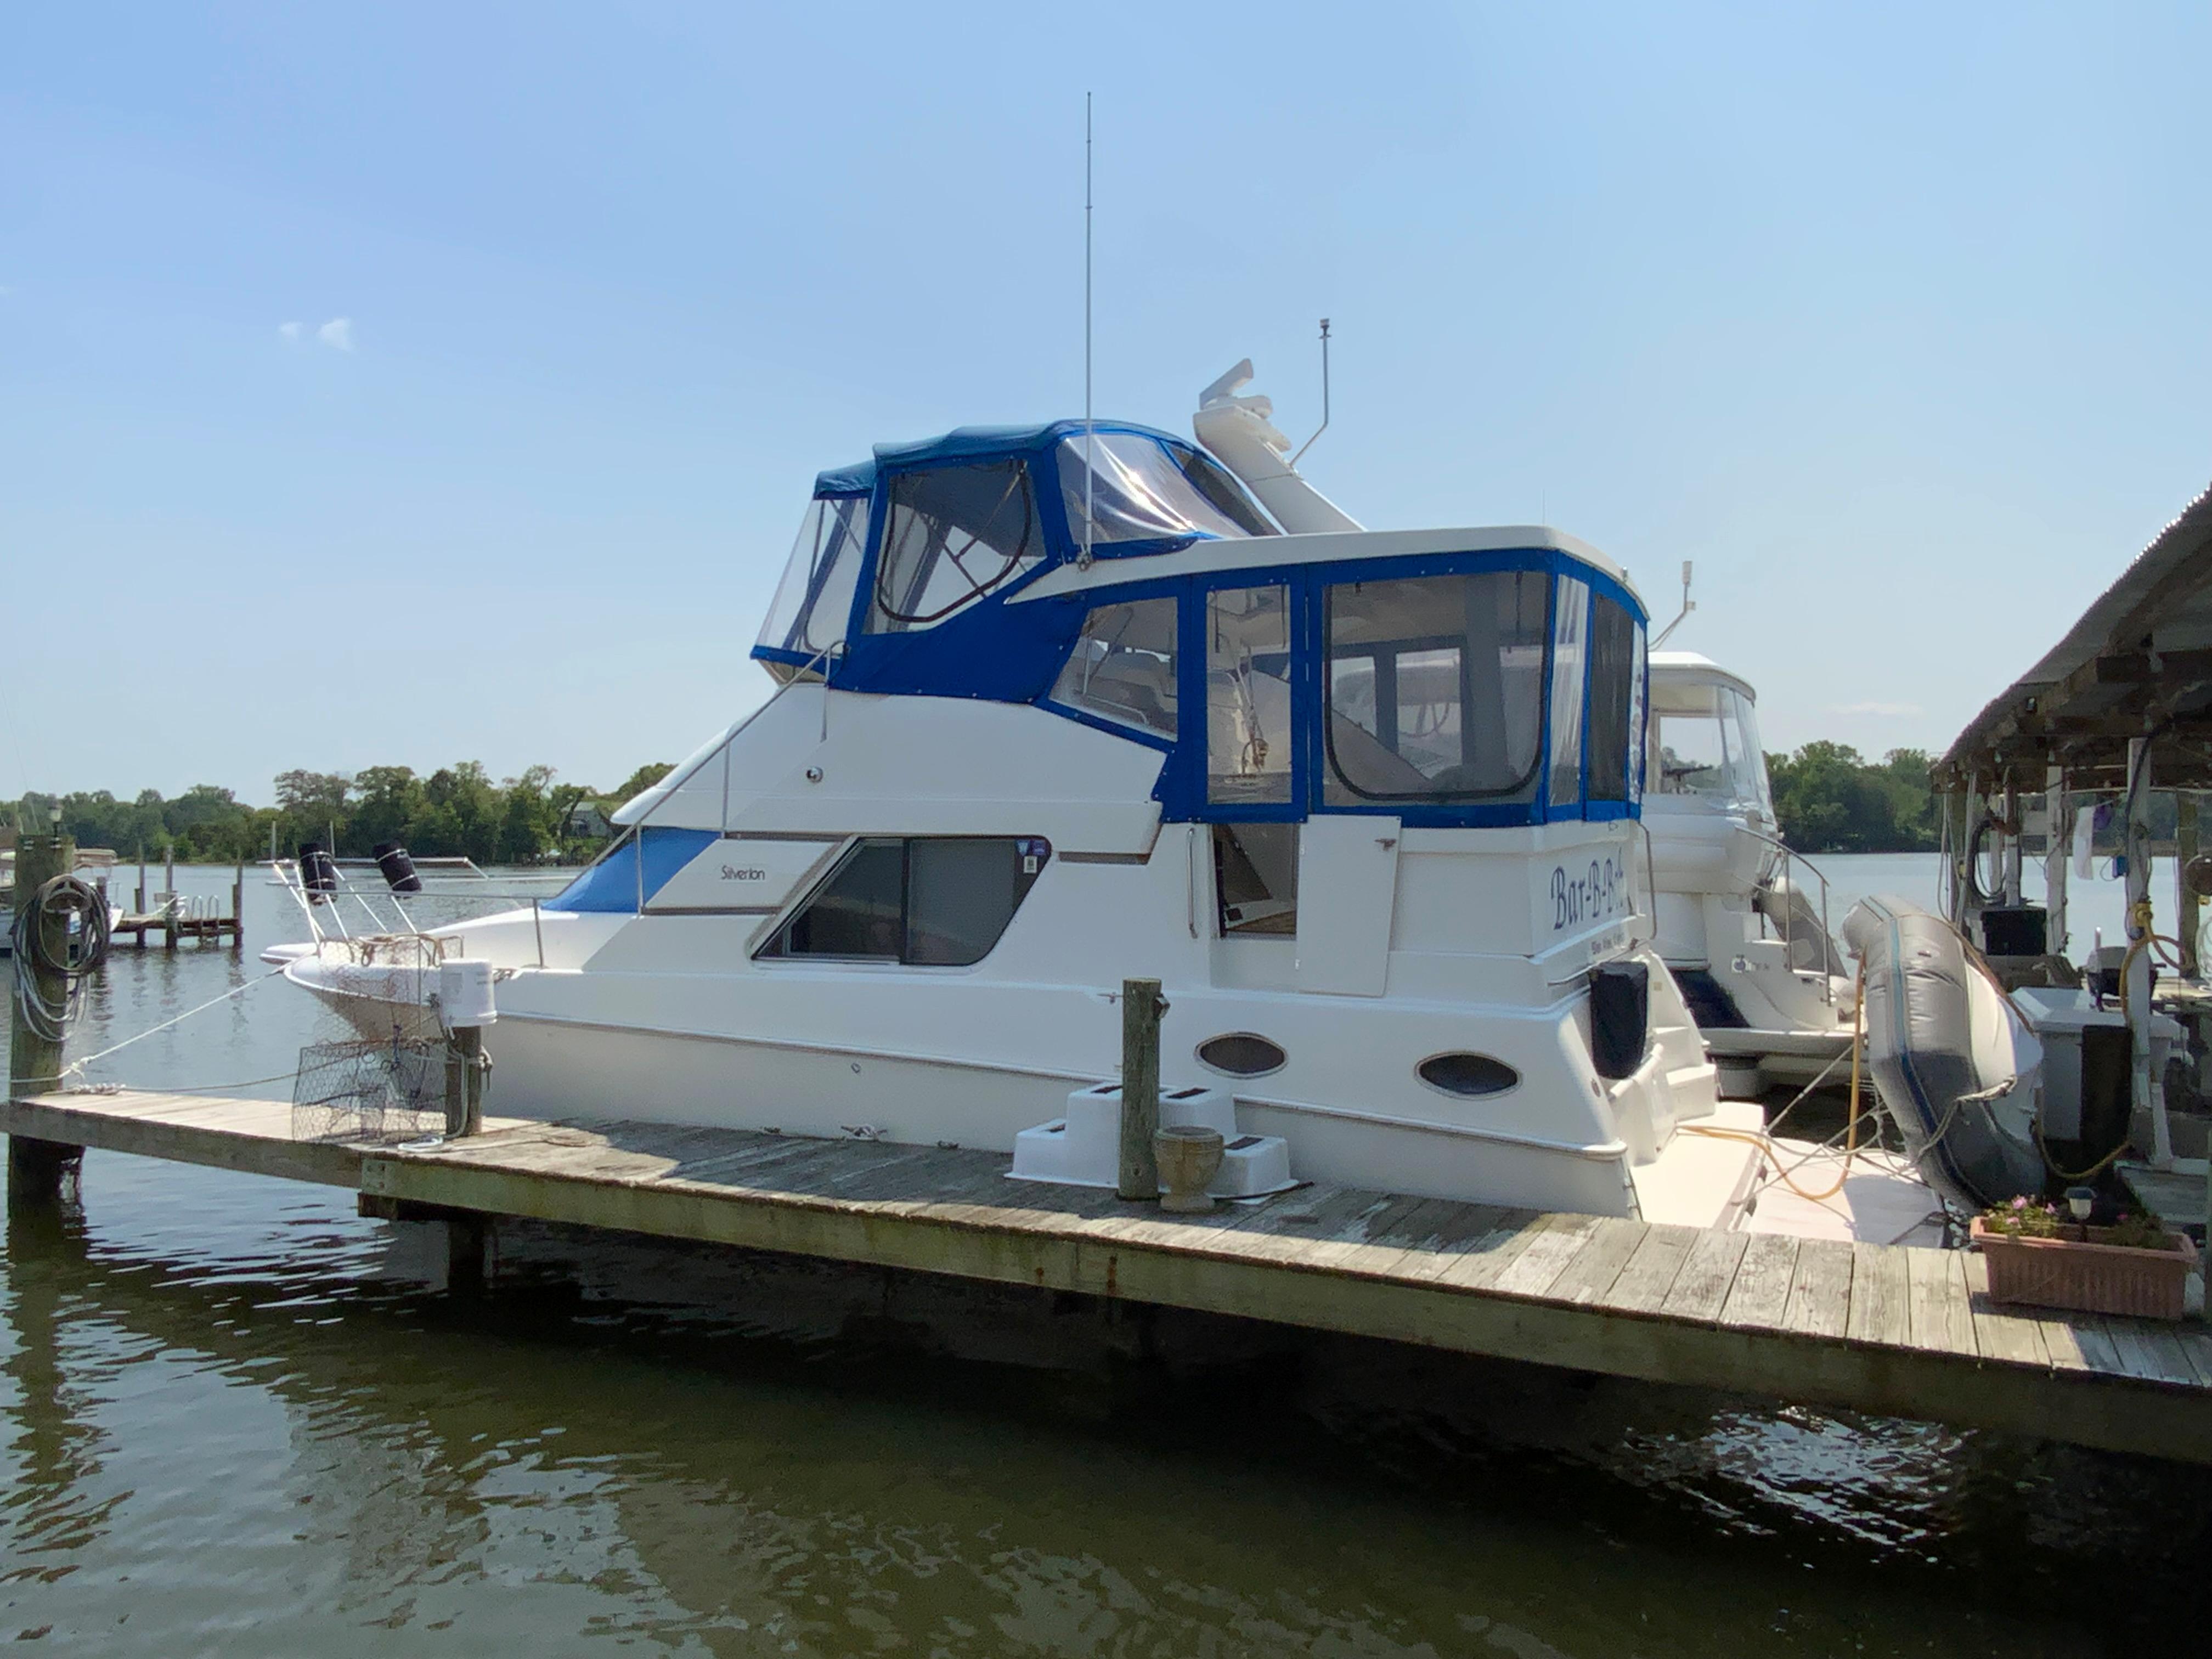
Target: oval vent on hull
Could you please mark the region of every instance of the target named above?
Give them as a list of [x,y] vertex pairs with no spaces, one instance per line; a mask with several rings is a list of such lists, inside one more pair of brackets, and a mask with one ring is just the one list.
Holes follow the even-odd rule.
[[1286,1052],[1278,1044],[1263,1036],[1248,1031],[1219,1035],[1200,1044],[1195,1051],[1198,1059],[1210,1068],[1236,1077],[1255,1077],[1278,1071],[1286,1063]]
[[1416,1071],[1424,1082],[1448,1094],[1463,1097],[1477,1097],[1501,1093],[1517,1086],[1521,1075],[1510,1066],[1493,1057],[1473,1052],[1451,1052],[1433,1056],[1421,1062]]

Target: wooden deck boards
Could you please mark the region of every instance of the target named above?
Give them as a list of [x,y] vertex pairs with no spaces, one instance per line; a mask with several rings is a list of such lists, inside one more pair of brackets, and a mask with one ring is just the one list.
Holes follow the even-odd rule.
[[1262,1202],[1181,1218],[1097,1190],[1009,1180],[1007,1158],[989,1152],[629,1121],[547,1124],[495,1119],[481,1136],[432,1147],[341,1146],[295,1139],[287,1103],[86,1092],[8,1102],[0,1128],[42,1139],[358,1188],[374,1200],[556,1220],[1139,1300],[1627,1376],[2028,1433],[2130,1451],[2212,1463],[2212,1334],[2203,1325],[2107,1319],[1991,1304],[1982,1259],[1965,1253],[1717,1232],[1577,1215],[1546,1215],[1358,1189],[1309,1186]]

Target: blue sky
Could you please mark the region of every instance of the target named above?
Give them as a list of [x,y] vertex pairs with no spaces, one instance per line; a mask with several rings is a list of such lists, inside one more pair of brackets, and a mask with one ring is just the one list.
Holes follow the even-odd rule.
[[1334,322],[1334,422],[1306,470],[1371,526],[1553,522],[1621,559],[1663,617],[1684,557],[1697,560],[1699,611],[1674,641],[1724,659],[1759,684],[1768,742],[1940,746],[2212,477],[2210,11],[2203,7],[768,7],[576,5],[15,7],[0,30],[0,525],[15,653],[0,733],[0,790],[227,785],[262,801],[276,770],[481,759],[498,775],[539,761],[605,787],[644,760],[676,757],[767,690],[747,653],[816,470],[951,426],[1079,412],[1083,94],[1097,94],[1098,410],[1184,430],[1198,389],[1248,353],[1291,432],[1319,419],[1315,319]]

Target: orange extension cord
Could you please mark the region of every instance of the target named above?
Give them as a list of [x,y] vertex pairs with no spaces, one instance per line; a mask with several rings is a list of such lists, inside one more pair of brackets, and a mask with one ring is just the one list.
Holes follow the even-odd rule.
[[1844,1165],[1832,1186],[1819,1193],[1809,1192],[1792,1180],[1791,1170],[1783,1169],[1771,1137],[1765,1133],[1694,1125],[1684,1125],[1684,1133],[1744,1141],[1759,1146],[1774,1163],[1777,1178],[1794,1194],[1811,1202],[1823,1202],[1840,1193],[1848,1179],[1856,1148],[1861,1096],[1864,1028],[1863,1012],[1865,968],[1861,962],[1856,981],[1849,1113]]

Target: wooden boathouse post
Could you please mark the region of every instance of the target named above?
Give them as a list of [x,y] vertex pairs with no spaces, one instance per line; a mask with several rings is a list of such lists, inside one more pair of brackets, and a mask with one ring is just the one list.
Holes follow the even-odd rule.
[[1124,979],[1122,988],[1122,1066],[1118,1195],[1124,1200],[1151,1200],[1158,1198],[1159,1188],[1154,1139],[1159,1126],[1159,1088],[1160,1018],[1165,1007],[1158,979]]
[[[82,1146],[10,1134],[8,1152],[8,1198],[10,1205],[52,1205],[59,1200],[64,1175],[82,1163]],[[9,1071],[9,1097],[24,1097],[59,1089],[64,1060],[64,1045],[35,1031],[18,1003],[11,1022]],[[17,846],[13,921],[34,904],[44,884],[74,867],[75,847],[58,832],[46,836],[20,836]],[[17,955],[13,969],[48,1006],[58,1005],[67,992],[64,976],[40,964],[33,952]],[[42,920],[40,927],[52,929],[53,923]]]
[[2197,978],[2200,969],[2197,937],[2202,920],[2201,899],[2190,884],[2189,866],[2200,852],[2199,798],[2192,792],[2176,792],[2176,873],[2178,924],[2177,932],[2180,951],[2180,973],[2186,978]]

